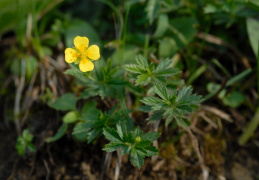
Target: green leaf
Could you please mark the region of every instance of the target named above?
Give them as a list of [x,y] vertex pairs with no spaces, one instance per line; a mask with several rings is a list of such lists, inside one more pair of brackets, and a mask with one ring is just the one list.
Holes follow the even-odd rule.
[[145,97],[141,100],[139,100],[145,104],[153,106],[151,107],[152,111],[156,111],[160,110],[165,103],[164,102],[164,101],[156,97],[152,97],[153,96],[149,97]]
[[82,99],[89,99],[91,97],[97,96],[98,94],[97,90],[94,88],[88,88],[81,93],[79,98]]
[[27,147],[30,152],[36,152],[36,149],[34,145],[30,143],[29,144],[28,142]]
[[88,138],[88,142],[86,143],[91,143],[92,142],[94,138],[96,138],[99,133],[100,132],[96,129],[94,129],[88,133],[88,137],[86,138]]
[[255,19],[251,18],[247,18],[246,20],[247,26],[247,30],[250,42],[251,45],[255,55],[256,55],[257,58],[258,54],[258,50],[259,34],[259,21]]
[[159,9],[159,5],[158,0],[149,0],[147,3],[147,5],[145,9],[145,10],[147,13],[148,21],[149,19],[149,24],[152,24],[154,20],[157,16]]
[[143,131],[141,131],[139,127],[132,131],[128,132],[125,123],[120,122],[120,123],[116,125],[116,130],[112,128],[105,128],[103,133],[107,139],[111,141],[111,142],[104,147],[103,150],[110,152],[114,151],[120,148],[121,148],[121,155],[128,154],[130,154],[130,158],[132,162],[133,165],[138,167],[139,168],[143,165],[145,156],[150,156],[150,154],[157,154],[158,150],[154,147],[154,148],[150,147],[153,140],[155,140],[158,138],[159,134],[155,132],[151,133],[151,132],[144,135],[143,136]]
[[87,22],[82,20],[76,19],[73,18],[67,25],[64,30],[66,46],[69,47],[74,47],[73,40],[76,36],[81,36],[88,37],[90,45],[95,44],[101,47],[101,41],[98,34],[94,28]]
[[61,110],[65,111],[70,110],[76,110],[76,98],[74,94],[70,93],[66,93],[61,96],[61,97],[56,99],[56,102],[55,100],[53,104],[51,100],[48,101],[48,105],[52,108],[56,109],[57,110]]
[[176,42],[173,38],[169,37],[165,37],[159,41],[159,42],[158,52],[159,56],[166,58],[164,57],[171,57],[177,52],[179,48]]
[[235,91],[233,92],[228,94],[223,100],[223,102],[224,104],[229,106],[233,108],[237,108],[239,106],[245,101],[245,97],[242,93]]
[[64,117],[63,118],[63,122],[68,124],[69,123],[73,123],[77,121],[79,119],[80,115],[78,111],[71,111],[67,113],[66,113]]
[[110,143],[105,145],[105,146],[102,150],[109,152],[112,152],[117,150],[117,149],[125,147],[126,146],[122,143],[116,143],[112,142]]
[[139,68],[140,68],[145,71],[149,68],[149,66],[146,58],[139,54],[139,55],[136,56],[136,61],[139,66]]
[[129,154],[131,150],[131,146],[127,146],[125,145],[121,147],[121,156],[126,155],[124,154]]
[[135,64],[127,64],[123,66],[125,67],[124,68],[128,71],[134,73],[141,74],[143,71],[144,70],[137,65]]
[[140,138],[144,141],[147,140],[152,142],[158,139],[160,135],[159,133],[155,132],[149,132],[145,134]]
[[64,73],[70,75],[74,76],[75,77],[81,81],[88,84],[92,84],[91,80],[89,80],[89,78],[81,71],[79,69],[77,66],[78,65],[70,64],[69,64],[71,68],[71,69],[66,70]]
[[122,136],[124,136],[123,133],[124,135],[121,125],[117,124],[116,126],[118,135],[119,135],[122,140],[125,138]]
[[86,121],[98,121],[98,117],[101,111],[96,108],[97,104],[97,102],[95,101],[91,101],[86,103],[85,103],[82,109],[82,117],[79,119]]
[[165,85],[164,84],[156,83],[154,85],[154,89],[156,93],[157,94],[163,99],[166,101],[171,101],[169,99],[167,90]]
[[175,41],[177,45],[177,47],[182,48],[186,46],[195,36],[196,32],[197,31],[195,27],[197,26],[198,22],[194,17],[180,17],[178,18],[174,18],[170,21],[170,25],[169,29],[171,30],[172,34],[170,37],[172,37]]
[[151,106],[150,105],[146,105],[144,106],[139,107],[135,110],[139,111],[144,112],[150,112],[151,110]]
[[151,77],[147,74],[143,74],[138,76],[137,75],[136,85],[135,83],[136,86],[140,85],[145,86],[150,83],[151,79]]
[[65,123],[63,123],[60,128],[59,128],[57,133],[52,137],[47,138],[45,141],[49,143],[52,142],[59,140],[60,138],[64,136],[67,130],[68,125]]
[[158,66],[156,68],[156,72],[159,72],[169,68],[170,66],[171,68],[172,62],[169,58],[168,58],[164,60],[160,62],[159,62]]
[[80,140],[86,140],[87,138],[88,133],[89,131],[93,126],[93,124],[79,122],[79,123],[76,124],[73,129],[72,135],[73,135],[75,139]]
[[156,121],[161,120],[163,117],[164,111],[162,110],[158,111],[155,111],[150,118],[146,119],[148,120],[148,123],[152,123]]
[[179,119],[180,118],[175,118],[177,125],[183,127],[189,127],[191,123],[190,122],[189,120],[185,118]]
[[23,141],[22,137],[18,137],[17,142],[15,147],[19,155],[21,156],[25,155],[26,151],[26,143],[24,143],[24,139]]
[[131,151],[130,155],[130,159],[133,165],[138,167],[140,170],[141,167],[144,163],[144,157],[140,155],[138,155],[140,154],[136,152],[138,151]]
[[33,139],[33,135],[31,134],[30,133],[29,129],[24,129],[22,133],[22,137],[28,142],[31,142]]
[[109,140],[112,141],[119,142],[123,142],[123,141],[116,130],[112,128],[104,128],[103,131],[104,136]]
[[155,38],[159,38],[163,36],[166,31],[168,27],[169,22],[168,15],[166,14],[160,14],[158,20],[158,22],[156,30],[153,36]]
[[28,129],[24,129],[22,133],[22,136],[18,136],[16,144],[16,146],[15,146],[18,153],[18,154],[22,156],[25,155],[26,151],[26,147],[30,152],[35,152],[36,150],[35,146],[30,142],[33,140],[33,136]]
[[194,95],[196,94],[191,95],[192,90],[191,86],[184,86],[178,93],[178,95],[176,101],[179,105],[188,105],[200,103],[202,101],[201,96]]
[[152,142],[148,140],[144,140],[141,138],[140,137],[141,141],[138,143],[137,143],[135,147],[138,148],[145,148],[151,144]]
[[166,59],[162,61],[158,64],[158,65],[155,70],[155,74],[159,76],[171,76],[179,73],[180,71],[177,69],[172,67],[172,61],[170,59]]
[[158,155],[158,149],[154,146],[148,146],[147,148],[146,146],[144,150],[146,151],[146,156],[149,156]]
[[37,59],[33,56],[28,56],[28,58],[27,56],[25,60],[26,62],[26,78],[30,80],[33,74],[36,70],[38,65]]

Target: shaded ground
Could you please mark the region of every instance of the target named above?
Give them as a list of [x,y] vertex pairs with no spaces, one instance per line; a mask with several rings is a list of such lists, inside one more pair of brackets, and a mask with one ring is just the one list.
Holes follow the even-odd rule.
[[[13,126],[7,127],[3,121],[1,121],[0,128],[0,138],[1,136],[0,147],[1,151],[0,156],[0,180],[10,180],[15,179],[20,180],[33,179],[31,180],[46,179],[114,179],[114,170],[116,165],[117,157],[115,153],[112,156],[107,174],[104,173],[103,165],[106,153],[101,150],[104,144],[104,140],[99,140],[95,145],[74,141],[69,133],[59,141],[52,143],[45,143],[44,139],[54,133],[59,126],[59,122],[52,117],[57,116],[57,112],[50,110],[46,110],[49,114],[40,113],[31,117],[34,121],[30,129],[35,136],[34,142],[38,151],[33,154],[28,154],[24,157],[19,157],[15,149],[16,137],[16,133]],[[251,141],[244,147],[240,147],[237,143],[237,138],[239,134],[234,123],[222,121],[222,130],[209,129],[204,135],[196,135],[200,144],[201,153],[204,159],[205,165],[209,168],[210,178],[215,179],[227,179],[246,180],[259,179],[259,159],[258,148],[254,143],[257,141]],[[135,168],[131,165],[127,156],[123,157],[121,166],[120,179],[197,179],[201,178],[201,169],[196,156],[193,150],[192,144],[188,135],[184,134],[178,142],[173,143],[168,137],[173,137],[177,132],[169,127],[159,140],[164,143],[160,143],[160,155],[154,162],[149,159],[145,159],[145,164],[140,171]],[[200,122],[196,125],[205,129],[204,123]],[[259,137],[257,132],[256,137]]]

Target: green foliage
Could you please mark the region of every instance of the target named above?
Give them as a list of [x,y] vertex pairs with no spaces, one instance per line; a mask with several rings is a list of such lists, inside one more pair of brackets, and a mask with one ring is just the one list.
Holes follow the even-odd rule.
[[81,81],[85,83],[87,88],[85,93],[82,94],[81,98],[88,98],[97,95],[101,96],[102,100],[105,96],[110,97],[114,97],[114,95],[118,93],[124,87],[128,84],[127,82],[123,80],[123,73],[122,69],[118,68],[112,68],[110,60],[106,63],[100,60],[99,61],[95,63],[95,69],[89,73],[83,74],[77,67],[73,65],[70,66],[73,68],[68,70],[64,73],[75,76],[77,78]]
[[251,45],[255,55],[258,56],[258,49],[259,35],[258,30],[259,32],[259,21],[255,19],[249,18],[248,17],[246,21],[247,23],[247,30],[250,42]]
[[103,130],[103,133],[106,138],[110,141],[110,143],[105,145],[106,146],[102,149],[108,152],[112,152],[121,149],[121,155],[128,154],[130,155],[130,159],[133,165],[138,167],[140,169],[141,167],[144,163],[144,157],[156,155],[158,154],[158,149],[151,145],[151,143],[157,139],[158,139],[159,135],[158,133],[154,132],[149,132],[145,134],[137,127],[135,130],[129,130],[125,124],[126,123],[120,123],[116,125],[116,129],[108,127]]
[[69,47],[74,47],[73,40],[76,36],[83,36],[88,37],[90,42],[99,46],[101,46],[101,42],[98,34],[94,28],[87,22],[82,20],[77,19],[73,19],[71,20],[65,24],[64,30],[66,46]]
[[[47,92],[40,97],[52,108],[59,111],[64,116],[57,120],[61,125],[52,137],[47,138],[46,142],[55,142],[71,131],[73,139],[95,144],[103,135],[111,142],[102,149],[109,152],[120,149],[122,155],[129,154],[132,164],[140,168],[144,163],[144,157],[155,155],[159,151],[150,144],[159,137],[156,132],[148,132],[144,135],[140,128],[134,128],[134,123],[130,116],[132,112],[139,111],[146,112],[152,115],[147,120],[147,124],[164,119],[166,126],[173,121],[174,128],[178,126],[186,127],[190,125],[188,115],[196,110],[203,99],[199,96],[192,93],[191,85],[194,81],[203,87],[207,86],[208,94],[204,99],[206,100],[217,95],[222,104],[234,108],[245,105],[255,109],[251,104],[255,103],[245,96],[246,88],[251,85],[247,81],[246,86],[240,88],[241,80],[254,71],[247,69],[234,77],[231,73],[241,66],[238,62],[233,71],[227,68],[231,63],[221,61],[226,52],[234,60],[240,57],[245,62],[243,55],[248,55],[251,49],[247,40],[248,35],[253,52],[258,56],[259,27],[258,18],[259,5],[258,0],[201,0],[197,1],[185,0],[139,0],[115,1],[105,0],[80,2],[80,7],[76,1],[28,0],[0,0],[0,29],[1,45],[4,55],[7,51],[8,56],[1,66],[1,70],[7,66],[14,77],[15,85],[18,89],[15,98],[15,103],[21,109],[25,109],[32,104],[38,94],[38,87],[47,87],[39,93]],[[66,67],[63,62],[64,48],[69,47],[74,47],[73,40],[77,36],[86,36],[90,41],[90,45],[95,44],[100,47],[101,60],[94,61],[94,70],[86,73],[79,71],[78,64],[72,65],[64,73],[73,76],[76,80],[60,74]],[[33,136],[25,129],[22,135],[18,137],[16,147],[19,154],[24,155],[27,150],[36,151],[32,143]],[[59,92],[64,92],[62,78],[69,80],[69,93],[65,94],[54,100],[49,86],[53,81]],[[5,81],[5,71],[0,71],[0,81],[4,82],[0,90],[1,95],[6,95],[9,89],[9,79]],[[230,33],[221,26],[232,27],[236,33]],[[225,83],[217,84],[212,82],[223,81],[224,76],[230,78]],[[255,62],[251,55],[247,64],[252,66]],[[65,4],[55,12],[55,6],[61,2]],[[170,139],[179,140],[181,133]],[[179,76],[181,69],[186,82]],[[258,126],[257,114],[253,125]],[[241,45],[245,46],[241,53],[238,49]],[[205,81],[197,82],[197,80],[204,76]],[[139,120],[137,112],[133,117]],[[24,116],[24,112],[19,112],[18,115]],[[216,78],[210,74],[219,74]],[[11,100],[3,98],[6,103]],[[160,126],[162,134],[164,128]],[[143,102],[145,106],[139,107]]]
[[57,98],[53,103],[51,98],[48,102],[48,105],[52,108],[56,109],[57,110],[64,110],[62,111],[71,110],[76,110],[76,98],[74,94],[70,93],[66,93],[64,94],[59,98]]
[[34,136],[30,133],[28,129],[24,129],[21,136],[18,136],[16,144],[16,149],[19,155],[24,156],[26,153],[27,148],[30,152],[35,152],[36,150],[35,146],[32,144],[33,138]]
[[51,142],[57,141],[58,140],[64,136],[66,132],[68,127],[67,123],[63,123],[58,130],[56,134],[52,137],[47,138],[46,141],[46,142],[50,143]]
[[150,83],[162,83],[166,82],[166,77],[172,76],[178,74],[179,72],[179,70],[175,68],[171,67],[172,63],[170,59],[165,59],[167,60],[161,61],[156,67],[153,63],[149,64],[148,65],[147,59],[142,56],[143,55],[138,55],[136,58],[136,63],[138,64],[130,64],[124,65],[124,67],[127,71],[138,74],[136,81],[136,86],[140,85],[144,86]]
[[150,123],[163,118],[166,118],[166,125],[167,125],[174,119],[179,126],[184,126],[182,127],[189,126],[188,118],[187,120],[186,115],[193,112],[198,108],[198,104],[202,102],[202,97],[195,94],[191,94],[193,89],[189,86],[184,86],[181,90],[177,91],[169,92],[164,84],[162,84],[156,83],[155,85],[154,83],[154,88],[155,92],[159,97],[152,96],[146,97],[145,97],[140,101],[149,106],[150,106],[150,110],[154,112],[153,116],[156,116],[149,119],[148,120]]
[[233,108],[237,108],[239,106],[245,101],[245,97],[242,93],[235,91],[233,92],[226,95],[228,96],[224,97],[223,102],[224,104],[229,106]]
[[[103,128],[109,127],[113,127],[120,120],[121,120],[125,119],[125,115],[119,111],[116,111],[116,106],[109,111],[108,113],[104,112],[101,111],[96,108],[96,104],[95,100],[87,103],[86,102],[82,110],[82,116],[80,117],[80,121],[78,121],[74,127],[73,132],[74,137],[79,140],[87,140],[88,143],[91,143],[95,138],[100,136],[103,132]],[[126,123],[128,122],[123,122]]]
[[145,9],[147,13],[147,17],[149,21],[150,24],[152,24],[154,20],[157,16],[159,8],[159,0],[149,0],[147,3],[146,9]]
[[71,111],[67,113],[66,114],[63,118],[63,122],[69,124],[69,123],[73,123],[77,121],[79,119],[80,115],[78,111]]

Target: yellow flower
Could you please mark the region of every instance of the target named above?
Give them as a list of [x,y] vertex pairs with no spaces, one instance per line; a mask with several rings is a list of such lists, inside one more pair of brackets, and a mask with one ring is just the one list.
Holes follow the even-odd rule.
[[89,47],[88,48],[89,43],[89,39],[86,37],[82,37],[78,36],[74,38],[74,42],[75,48],[66,48],[65,51],[65,61],[68,63],[74,63],[72,62],[78,63],[79,61],[79,69],[83,72],[91,71],[94,69],[94,65],[92,61],[93,60],[98,60],[100,57],[100,51],[98,46],[97,45],[93,45]]

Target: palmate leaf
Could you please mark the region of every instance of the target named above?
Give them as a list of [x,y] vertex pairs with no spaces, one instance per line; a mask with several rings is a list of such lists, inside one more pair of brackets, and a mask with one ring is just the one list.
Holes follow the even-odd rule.
[[162,104],[165,102],[163,100],[153,96],[148,96],[150,97],[145,97],[141,100],[140,101],[147,105],[148,105],[154,106],[158,104]]
[[130,159],[132,163],[132,164],[140,169],[143,164],[144,166],[144,156],[140,154],[142,153],[139,151],[131,151],[130,155]]
[[136,57],[136,61],[140,68],[144,70],[147,70],[149,67],[149,65],[146,58],[141,55],[137,55]]
[[169,58],[166,59],[160,62],[156,68],[155,72],[158,73],[170,67],[172,63],[172,59],[171,61]]
[[165,85],[164,84],[156,83],[154,85],[154,89],[157,95],[158,94],[163,100],[168,101],[169,101],[168,93]]
[[130,154],[130,159],[133,165],[138,167],[139,169],[144,163],[144,157],[146,156],[150,156],[158,154],[158,150],[153,146],[151,144],[154,140],[158,139],[159,135],[158,133],[154,132],[150,132],[144,135],[143,134],[143,133],[138,126],[134,131],[128,131],[126,126],[125,123],[120,123],[116,125],[116,129],[112,128],[104,128],[103,133],[106,138],[111,141],[108,145],[107,143],[103,149],[104,151],[110,152],[114,151],[118,149],[121,149],[121,155],[128,154]]
[[103,133],[105,137],[109,140],[113,142],[121,142],[119,143],[123,142],[123,138],[122,140],[119,134],[115,129],[111,128],[104,128]]
[[151,105],[151,110],[154,111],[160,110],[165,103],[164,100],[160,99],[156,97],[151,96],[149,97],[145,97],[141,100],[140,101],[148,105]]
[[140,85],[145,86],[151,82],[151,78],[150,75],[146,74],[142,74],[142,75],[137,76],[136,85],[135,83],[136,86]]
[[186,105],[197,104],[202,102],[202,100],[201,96],[195,95],[196,94],[191,95],[192,91],[192,90],[191,86],[184,86],[178,93],[178,95],[176,101],[178,104],[179,105]]
[[127,148],[127,146],[126,146],[122,143],[117,143],[119,142],[113,143],[115,142],[112,142],[110,143],[106,145],[104,145],[106,146],[102,149],[107,152],[111,152],[115,151],[120,148]]
[[189,85],[188,87],[184,86],[179,92],[174,91],[170,94],[164,84],[155,83],[154,85],[154,89],[156,93],[160,98],[152,96],[148,97],[144,97],[142,100],[139,100],[150,107],[154,114],[148,119],[149,124],[150,123],[159,120],[163,118],[167,118],[165,124],[168,125],[172,120],[176,120],[177,125],[185,127],[190,125],[190,122],[187,120],[186,115],[193,112],[197,109],[198,105],[198,104],[202,102],[202,97],[195,94],[190,94],[192,93],[192,89]]
[[128,71],[134,73],[140,74],[144,72],[145,70],[142,69],[139,65],[133,64],[126,64],[128,65],[124,65],[124,68]]
[[139,56],[136,56],[136,63],[138,64],[130,64],[124,65],[124,68],[128,71],[132,73],[139,74],[137,77],[136,82],[136,86],[140,85],[145,86],[149,84],[150,83],[165,83],[166,81],[166,77],[169,77],[178,74],[180,71],[177,69],[172,67],[172,61],[169,59],[164,60],[160,62],[156,67],[156,65],[152,63],[148,64],[148,62],[146,58],[141,55],[137,55]]
[[154,111],[150,118],[147,119],[148,123],[150,123],[163,119],[163,117],[164,111],[162,110],[157,110],[159,111]]

